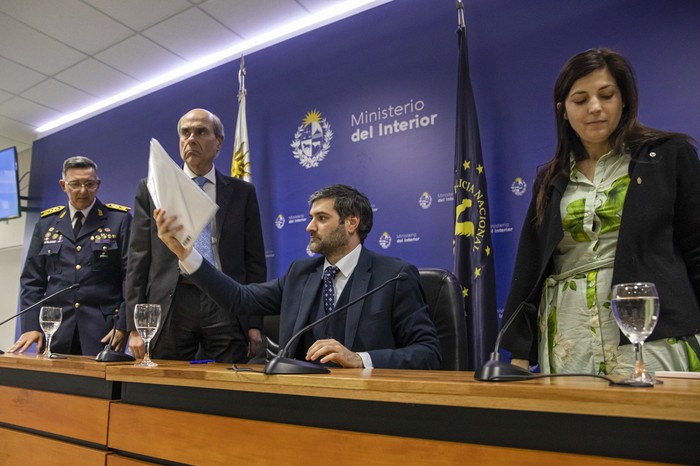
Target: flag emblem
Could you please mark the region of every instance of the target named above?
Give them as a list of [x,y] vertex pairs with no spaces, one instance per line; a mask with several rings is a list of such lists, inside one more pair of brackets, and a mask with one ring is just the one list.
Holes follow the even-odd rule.
[[308,169],[318,167],[319,163],[327,156],[331,146],[330,142],[333,137],[333,133],[327,120],[321,116],[320,112],[315,109],[307,113],[300,126],[298,127],[291,144],[294,156],[304,168]]
[[383,232],[378,241],[381,248],[385,249],[389,248],[392,242],[392,238],[390,234],[387,232]]

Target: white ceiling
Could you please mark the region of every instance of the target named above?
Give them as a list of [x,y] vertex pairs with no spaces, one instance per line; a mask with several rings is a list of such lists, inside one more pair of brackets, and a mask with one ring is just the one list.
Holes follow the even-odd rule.
[[313,14],[322,9],[343,3],[348,0],[0,0],[0,149],[14,145],[21,151],[28,149],[37,137],[35,129],[39,126],[133,87],[162,73],[250,39],[264,31]]

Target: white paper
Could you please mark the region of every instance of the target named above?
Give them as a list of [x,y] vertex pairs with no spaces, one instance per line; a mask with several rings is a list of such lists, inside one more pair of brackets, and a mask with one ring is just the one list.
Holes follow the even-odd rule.
[[147,187],[156,207],[166,210],[168,216],[177,215],[175,224],[184,226],[175,236],[186,249],[193,244],[198,235],[219,209],[215,202],[194,182],[185,173],[169,156],[157,140],[152,138],[150,144],[149,169],[147,181]]

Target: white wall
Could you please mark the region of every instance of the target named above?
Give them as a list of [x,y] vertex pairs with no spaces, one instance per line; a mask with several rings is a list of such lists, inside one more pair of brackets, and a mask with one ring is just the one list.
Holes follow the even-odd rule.
[[[0,322],[15,314],[18,310],[19,279],[21,271],[23,255],[23,246],[26,216],[24,211],[20,218],[0,222]],[[11,321],[0,327],[0,349],[7,350],[14,341],[17,321]],[[30,170],[31,149],[18,153],[19,171],[21,177]],[[21,195],[27,196],[30,176],[28,174],[21,182]],[[26,201],[22,201],[22,205],[26,205]],[[33,224],[27,227],[33,228]]]

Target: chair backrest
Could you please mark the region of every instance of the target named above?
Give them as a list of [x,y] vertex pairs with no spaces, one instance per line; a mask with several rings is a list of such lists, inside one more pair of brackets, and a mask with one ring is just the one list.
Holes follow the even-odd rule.
[[419,271],[421,283],[425,292],[431,318],[436,328],[441,346],[442,358],[441,370],[467,370],[468,364],[468,353],[466,320],[463,297],[460,284],[455,276],[447,270],[432,268],[421,268]]

